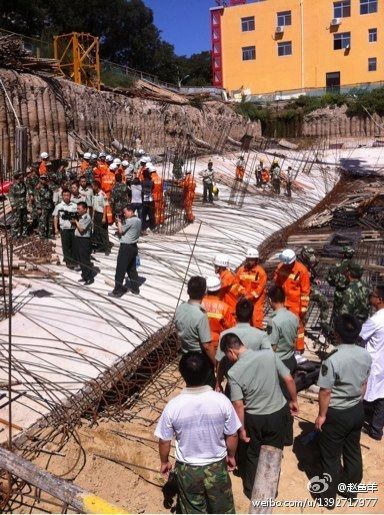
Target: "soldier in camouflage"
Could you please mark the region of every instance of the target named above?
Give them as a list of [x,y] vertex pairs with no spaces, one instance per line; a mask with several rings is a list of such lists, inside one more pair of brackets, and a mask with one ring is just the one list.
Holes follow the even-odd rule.
[[333,310],[332,317],[333,319],[340,314],[340,309],[344,293],[349,284],[349,280],[347,276],[348,265],[354,254],[354,249],[348,246],[343,246],[343,260],[330,268],[326,277],[327,282],[332,286],[335,287],[333,305]]
[[119,172],[115,177],[115,184],[111,192],[110,201],[114,217],[123,211],[124,207],[128,204],[129,198],[129,187],[122,182],[122,176]]
[[362,323],[368,319],[370,311],[370,294],[371,290],[366,282],[361,279],[364,271],[361,265],[352,262],[348,264],[347,276],[349,284],[344,293],[340,308],[340,314],[349,314],[357,318]]
[[46,175],[41,175],[40,179],[40,183],[37,191],[36,200],[36,204],[38,212],[39,218],[39,222],[38,229],[40,237],[45,238],[52,238],[52,215],[54,206],[53,199],[53,192],[52,188],[48,185],[48,179]]
[[25,182],[27,189],[27,210],[30,218],[32,231],[36,229],[38,225],[38,216],[36,204],[36,191],[40,180],[37,167],[32,165],[27,172],[27,176]]
[[323,294],[319,288],[321,282],[318,278],[317,268],[319,261],[317,258],[315,251],[312,247],[304,246],[297,255],[297,259],[306,266],[310,274],[311,284],[310,302],[314,302],[318,305],[320,312],[320,320],[325,322],[328,318],[329,308],[329,303],[327,297]]
[[11,203],[13,217],[11,233],[13,238],[16,238],[27,235],[27,188],[24,182],[24,176],[20,173],[15,173],[13,177],[13,182],[10,188],[9,195],[10,205]]

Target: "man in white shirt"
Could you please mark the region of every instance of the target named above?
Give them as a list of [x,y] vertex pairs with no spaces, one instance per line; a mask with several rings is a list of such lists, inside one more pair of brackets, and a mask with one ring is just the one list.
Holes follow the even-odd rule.
[[160,471],[166,479],[173,468],[169,459],[172,439],[176,437],[176,475],[181,513],[235,513],[231,483],[228,471],[232,471],[236,467],[235,456],[238,441],[237,432],[241,424],[230,401],[223,394],[213,391],[210,386],[204,386],[211,368],[208,358],[200,352],[190,352],[183,355],[180,361],[179,370],[187,385],[182,393],[168,402],[159,420],[155,433],[159,439],[159,449],[161,464]]
[[370,298],[371,305],[376,309],[376,313],[372,316],[363,324],[360,335],[364,342],[366,349],[372,357],[372,364],[370,373],[364,398],[364,408],[367,427],[362,430],[375,440],[381,440],[383,436],[384,418],[384,284],[376,286]]

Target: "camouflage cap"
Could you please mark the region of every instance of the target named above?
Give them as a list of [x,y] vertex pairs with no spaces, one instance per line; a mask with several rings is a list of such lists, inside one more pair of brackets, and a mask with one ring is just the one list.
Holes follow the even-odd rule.
[[347,245],[346,245],[342,247],[342,250],[344,257],[349,258],[353,257],[355,250],[351,247]]
[[313,247],[305,246],[302,247],[302,252],[308,255],[314,255],[315,253],[315,251]]
[[13,179],[16,180],[20,179],[22,176],[23,175],[19,172],[15,172],[13,175]]
[[362,266],[358,263],[354,262],[350,262],[348,265],[348,271],[355,277],[356,277],[360,278],[363,274],[364,270]]

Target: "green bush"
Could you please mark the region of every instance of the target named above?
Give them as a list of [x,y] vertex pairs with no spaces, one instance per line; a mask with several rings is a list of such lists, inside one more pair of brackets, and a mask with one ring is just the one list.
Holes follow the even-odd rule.
[[124,74],[109,70],[101,70],[101,82],[107,86],[113,88],[124,88],[128,89],[132,87],[136,83],[136,79],[130,76]]

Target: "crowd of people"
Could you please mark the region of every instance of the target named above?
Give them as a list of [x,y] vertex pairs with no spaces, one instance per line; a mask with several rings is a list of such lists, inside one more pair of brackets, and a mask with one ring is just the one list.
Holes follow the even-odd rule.
[[[272,189],[273,193],[280,195],[282,181],[285,185],[285,193],[288,197],[292,197],[292,185],[294,178],[294,173],[291,166],[288,166],[284,176],[283,175],[282,170],[278,161],[274,159],[268,170],[268,168],[263,160],[260,160],[256,167],[254,172],[256,181],[256,187],[264,190],[268,189]],[[235,180],[241,182],[244,180],[246,165],[245,159],[243,155],[240,155],[236,164]]]
[[[300,412],[294,375],[304,347],[304,329],[306,313],[311,299],[319,302],[320,308],[324,308],[324,299],[318,291],[319,280],[316,274],[317,259],[312,249],[305,247],[296,255],[292,249],[286,249],[280,253],[280,262],[269,281],[256,249],[249,249],[242,264],[234,274],[229,267],[230,256],[222,254],[216,255],[213,265],[215,273],[207,277],[193,276],[188,283],[189,300],[176,307],[174,320],[181,344],[180,372],[187,387],[166,405],[155,432],[158,439],[162,474],[167,478],[175,472],[178,489],[179,508],[182,513],[235,513],[229,472],[236,469],[242,480],[244,493],[251,500],[261,447],[267,445],[280,449],[293,444],[293,417]],[[378,285],[372,291],[361,278],[363,270],[353,259],[353,251],[346,247],[343,251],[344,259],[329,269],[327,279],[335,288],[335,305],[325,326],[331,329],[335,348],[321,364],[317,383],[319,387],[319,411],[313,422],[317,432],[321,455],[320,465],[325,477],[331,477],[329,487],[320,498],[321,505],[333,509],[337,493],[353,501],[357,494],[353,486],[361,483],[363,472],[360,438],[362,429],[373,439],[382,440],[384,421],[384,285]],[[175,466],[169,460],[172,439],[176,439]],[[342,483],[347,485],[345,492],[337,488]],[[376,312],[369,318],[372,307]]]
[[[137,152],[125,152],[118,158],[101,151],[98,155],[88,152],[84,153],[83,158],[76,167],[70,169],[65,161],[51,160],[47,152],[41,153],[41,161],[29,167],[26,174],[19,172],[15,173],[10,187],[9,196],[13,216],[11,233],[14,239],[36,232],[42,239],[61,237],[64,262],[69,269],[81,271],[81,281],[88,285],[92,284],[99,269],[92,266],[91,254],[101,252],[108,256],[113,245],[109,240],[108,227],[114,224],[122,245],[131,244],[131,235],[137,244],[136,235],[138,224],[128,220],[134,216],[140,223],[139,235],[144,235],[151,231],[155,232],[164,224],[166,203],[166,185],[149,156],[140,148]],[[193,203],[195,195],[196,183],[190,170],[186,169],[171,180],[182,193],[182,199],[186,222],[190,223],[194,222]],[[126,290],[118,281],[112,294],[119,296]],[[135,225],[135,230],[132,236],[124,225]],[[124,261],[119,253],[118,270]],[[129,266],[130,273],[135,277],[133,266]],[[136,280],[132,291],[137,292]]]

